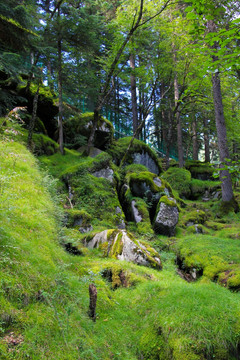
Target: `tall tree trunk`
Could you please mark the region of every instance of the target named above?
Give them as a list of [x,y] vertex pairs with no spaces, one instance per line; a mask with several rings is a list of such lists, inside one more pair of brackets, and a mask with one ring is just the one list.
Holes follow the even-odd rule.
[[192,123],[192,136],[193,152],[193,160],[198,160],[198,149],[197,132],[197,127],[195,115]]
[[179,87],[178,82],[177,75],[175,72],[174,83],[174,97],[175,103],[176,113],[177,131],[177,139],[178,155],[179,167],[182,168],[184,164],[183,153],[182,131],[182,127],[180,113],[179,106],[180,108],[179,101]]
[[204,116],[204,121],[203,119],[204,125],[204,139],[205,155],[205,162],[210,162],[210,153],[209,138],[208,123],[206,118]]
[[173,124],[172,117],[172,113],[170,110],[168,113],[168,126],[167,133],[166,150],[166,171],[169,168],[170,164],[170,148],[172,137]]
[[28,148],[29,148],[31,152],[33,149],[32,139],[34,127],[35,127],[37,113],[38,101],[39,95],[40,81],[38,84],[37,90],[34,96],[33,103],[33,110],[31,119],[29,124],[28,135],[28,140],[27,145],[28,143]]
[[131,98],[132,110],[133,128],[133,132],[135,135],[138,125],[138,117],[137,100],[136,85],[135,66],[135,56],[134,54],[130,54],[130,62],[131,72],[130,76],[131,90]]
[[[58,39],[57,47],[58,51],[58,88],[59,102],[58,127],[59,134],[59,138],[58,140],[61,154],[64,155],[63,138],[63,109],[62,90],[62,41],[60,33],[59,32]],[[60,18],[60,8],[58,8],[58,21]]]
[[[217,70],[212,76],[212,88],[215,114],[216,130],[217,128],[218,145],[220,160],[223,165],[227,163],[225,159],[229,159],[229,153],[227,141],[227,134],[223,107],[220,78],[219,73]],[[223,202],[228,202],[234,199],[231,177],[227,170],[220,171],[220,176],[222,192],[222,198]],[[207,24],[208,28],[212,33],[216,32],[216,25],[213,20],[209,20]],[[212,57],[213,63],[219,60],[214,54]],[[216,51],[218,45],[219,44],[215,43],[211,48]]]
[[[222,164],[226,164],[226,159],[229,159],[229,154],[227,142],[227,136],[225,120],[224,116],[222,99],[221,88],[219,73],[215,72],[212,76],[213,96],[214,101],[215,117],[217,132],[220,160]],[[234,198],[231,178],[229,172],[226,170],[222,170],[220,173],[221,186],[222,190],[222,200],[225,202],[229,202]]]

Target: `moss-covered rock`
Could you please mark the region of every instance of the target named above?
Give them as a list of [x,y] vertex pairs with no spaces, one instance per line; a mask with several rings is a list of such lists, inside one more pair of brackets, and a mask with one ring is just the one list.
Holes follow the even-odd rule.
[[[85,113],[81,114],[75,114],[68,119],[64,124],[65,134],[65,142],[69,148],[77,149],[82,146],[86,144],[86,142],[90,135],[93,124],[93,120],[94,114],[92,113]],[[114,129],[112,123],[106,119],[102,116],[99,116],[99,120],[95,134],[94,143],[94,147],[104,150],[110,146],[112,142],[113,138]]]
[[202,162],[201,161],[187,160],[185,164],[186,169],[189,170],[193,178],[200,180],[213,180],[212,176],[214,172],[214,168],[208,163]]
[[34,154],[38,156],[45,155],[52,155],[59,151],[59,145],[53,140],[47,136],[42,134],[34,134],[32,139],[33,149]]
[[173,189],[178,191],[180,197],[189,198],[190,198],[191,192],[191,173],[187,170],[182,168],[174,167],[170,167],[162,176],[163,179],[167,180]]
[[205,198],[209,200],[211,199],[218,198],[218,191],[220,194],[221,190],[221,184],[219,181],[203,180],[196,179],[192,179],[190,186],[191,188],[191,199],[193,200],[202,198],[204,199]]
[[[41,84],[39,91],[38,106],[37,111],[37,115],[43,123],[48,135],[52,138],[56,138],[57,124],[56,116],[58,113],[58,107],[56,103],[56,99],[55,95],[51,92],[49,88]],[[35,94],[37,90],[37,85],[32,82],[29,89],[27,92],[26,84],[25,80],[18,85],[16,90],[19,95],[27,99],[27,104],[28,112],[32,115],[33,105],[33,99]]]
[[[125,165],[134,164],[138,164],[146,166],[149,171],[158,175],[162,171],[160,163],[157,156],[153,150],[146,144],[140,140],[134,139],[133,143],[131,147],[128,152],[128,155],[125,161]],[[114,142],[112,146],[108,150],[109,154],[110,153],[117,165],[119,165],[127,149],[132,138],[130,137],[126,137]]]
[[165,195],[160,198],[156,213],[156,215],[153,224],[154,231],[159,234],[167,235],[168,236],[174,236],[175,234],[175,229],[178,222],[179,216],[179,211],[175,199]]
[[87,237],[87,238],[83,240],[85,246],[86,246],[90,249],[99,248],[103,251],[104,255],[120,260],[130,261],[139,265],[149,266],[158,269],[162,268],[160,257],[158,253],[146,243],[141,242],[133,238],[131,234],[123,230],[118,230],[113,229],[109,230],[106,230],[100,233],[98,233],[91,238]]

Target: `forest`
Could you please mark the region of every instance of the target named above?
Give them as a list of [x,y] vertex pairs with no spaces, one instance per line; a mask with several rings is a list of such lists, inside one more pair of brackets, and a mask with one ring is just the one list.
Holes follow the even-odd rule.
[[0,4],[0,359],[7,360],[214,360],[240,360],[240,121],[240,1],[209,0],[8,0]]

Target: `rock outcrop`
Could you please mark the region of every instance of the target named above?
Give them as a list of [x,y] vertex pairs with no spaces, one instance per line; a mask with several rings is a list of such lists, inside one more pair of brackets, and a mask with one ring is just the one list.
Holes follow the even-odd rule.
[[121,260],[132,262],[139,265],[149,266],[158,269],[162,268],[160,257],[158,253],[152,248],[148,245],[133,238],[131,234],[124,230],[118,230],[113,229],[109,230],[106,230],[96,234],[92,237],[87,236],[84,240],[84,245],[90,249],[96,248],[100,248],[104,251],[104,255]]
[[178,222],[179,214],[178,208],[175,199],[170,197],[164,196],[160,199],[160,200],[153,226],[156,233],[169,236],[174,236],[175,234],[175,229]]

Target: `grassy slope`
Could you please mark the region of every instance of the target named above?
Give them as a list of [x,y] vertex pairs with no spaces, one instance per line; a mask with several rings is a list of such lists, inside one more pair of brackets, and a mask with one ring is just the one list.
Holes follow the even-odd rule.
[[[60,218],[61,212],[50,198],[50,194],[46,187],[51,190],[51,178],[40,173],[35,160],[24,147],[16,142],[2,141],[0,145],[1,166],[0,239],[1,256],[0,261],[1,272],[0,303],[0,345],[1,359],[120,359],[124,360],[151,359],[197,360],[202,359],[237,359],[233,351],[239,342],[240,332],[240,314],[239,295],[208,281],[190,284],[177,277],[172,253],[162,253],[164,270],[160,272],[131,264],[103,258],[97,251],[87,252],[85,256],[71,256],[59,246],[59,234],[56,215]],[[102,278],[101,274],[105,268],[120,269],[124,270],[132,286],[113,291],[110,284]],[[97,320],[94,324],[87,316],[88,300],[88,285],[92,282],[96,283],[98,290]]]

